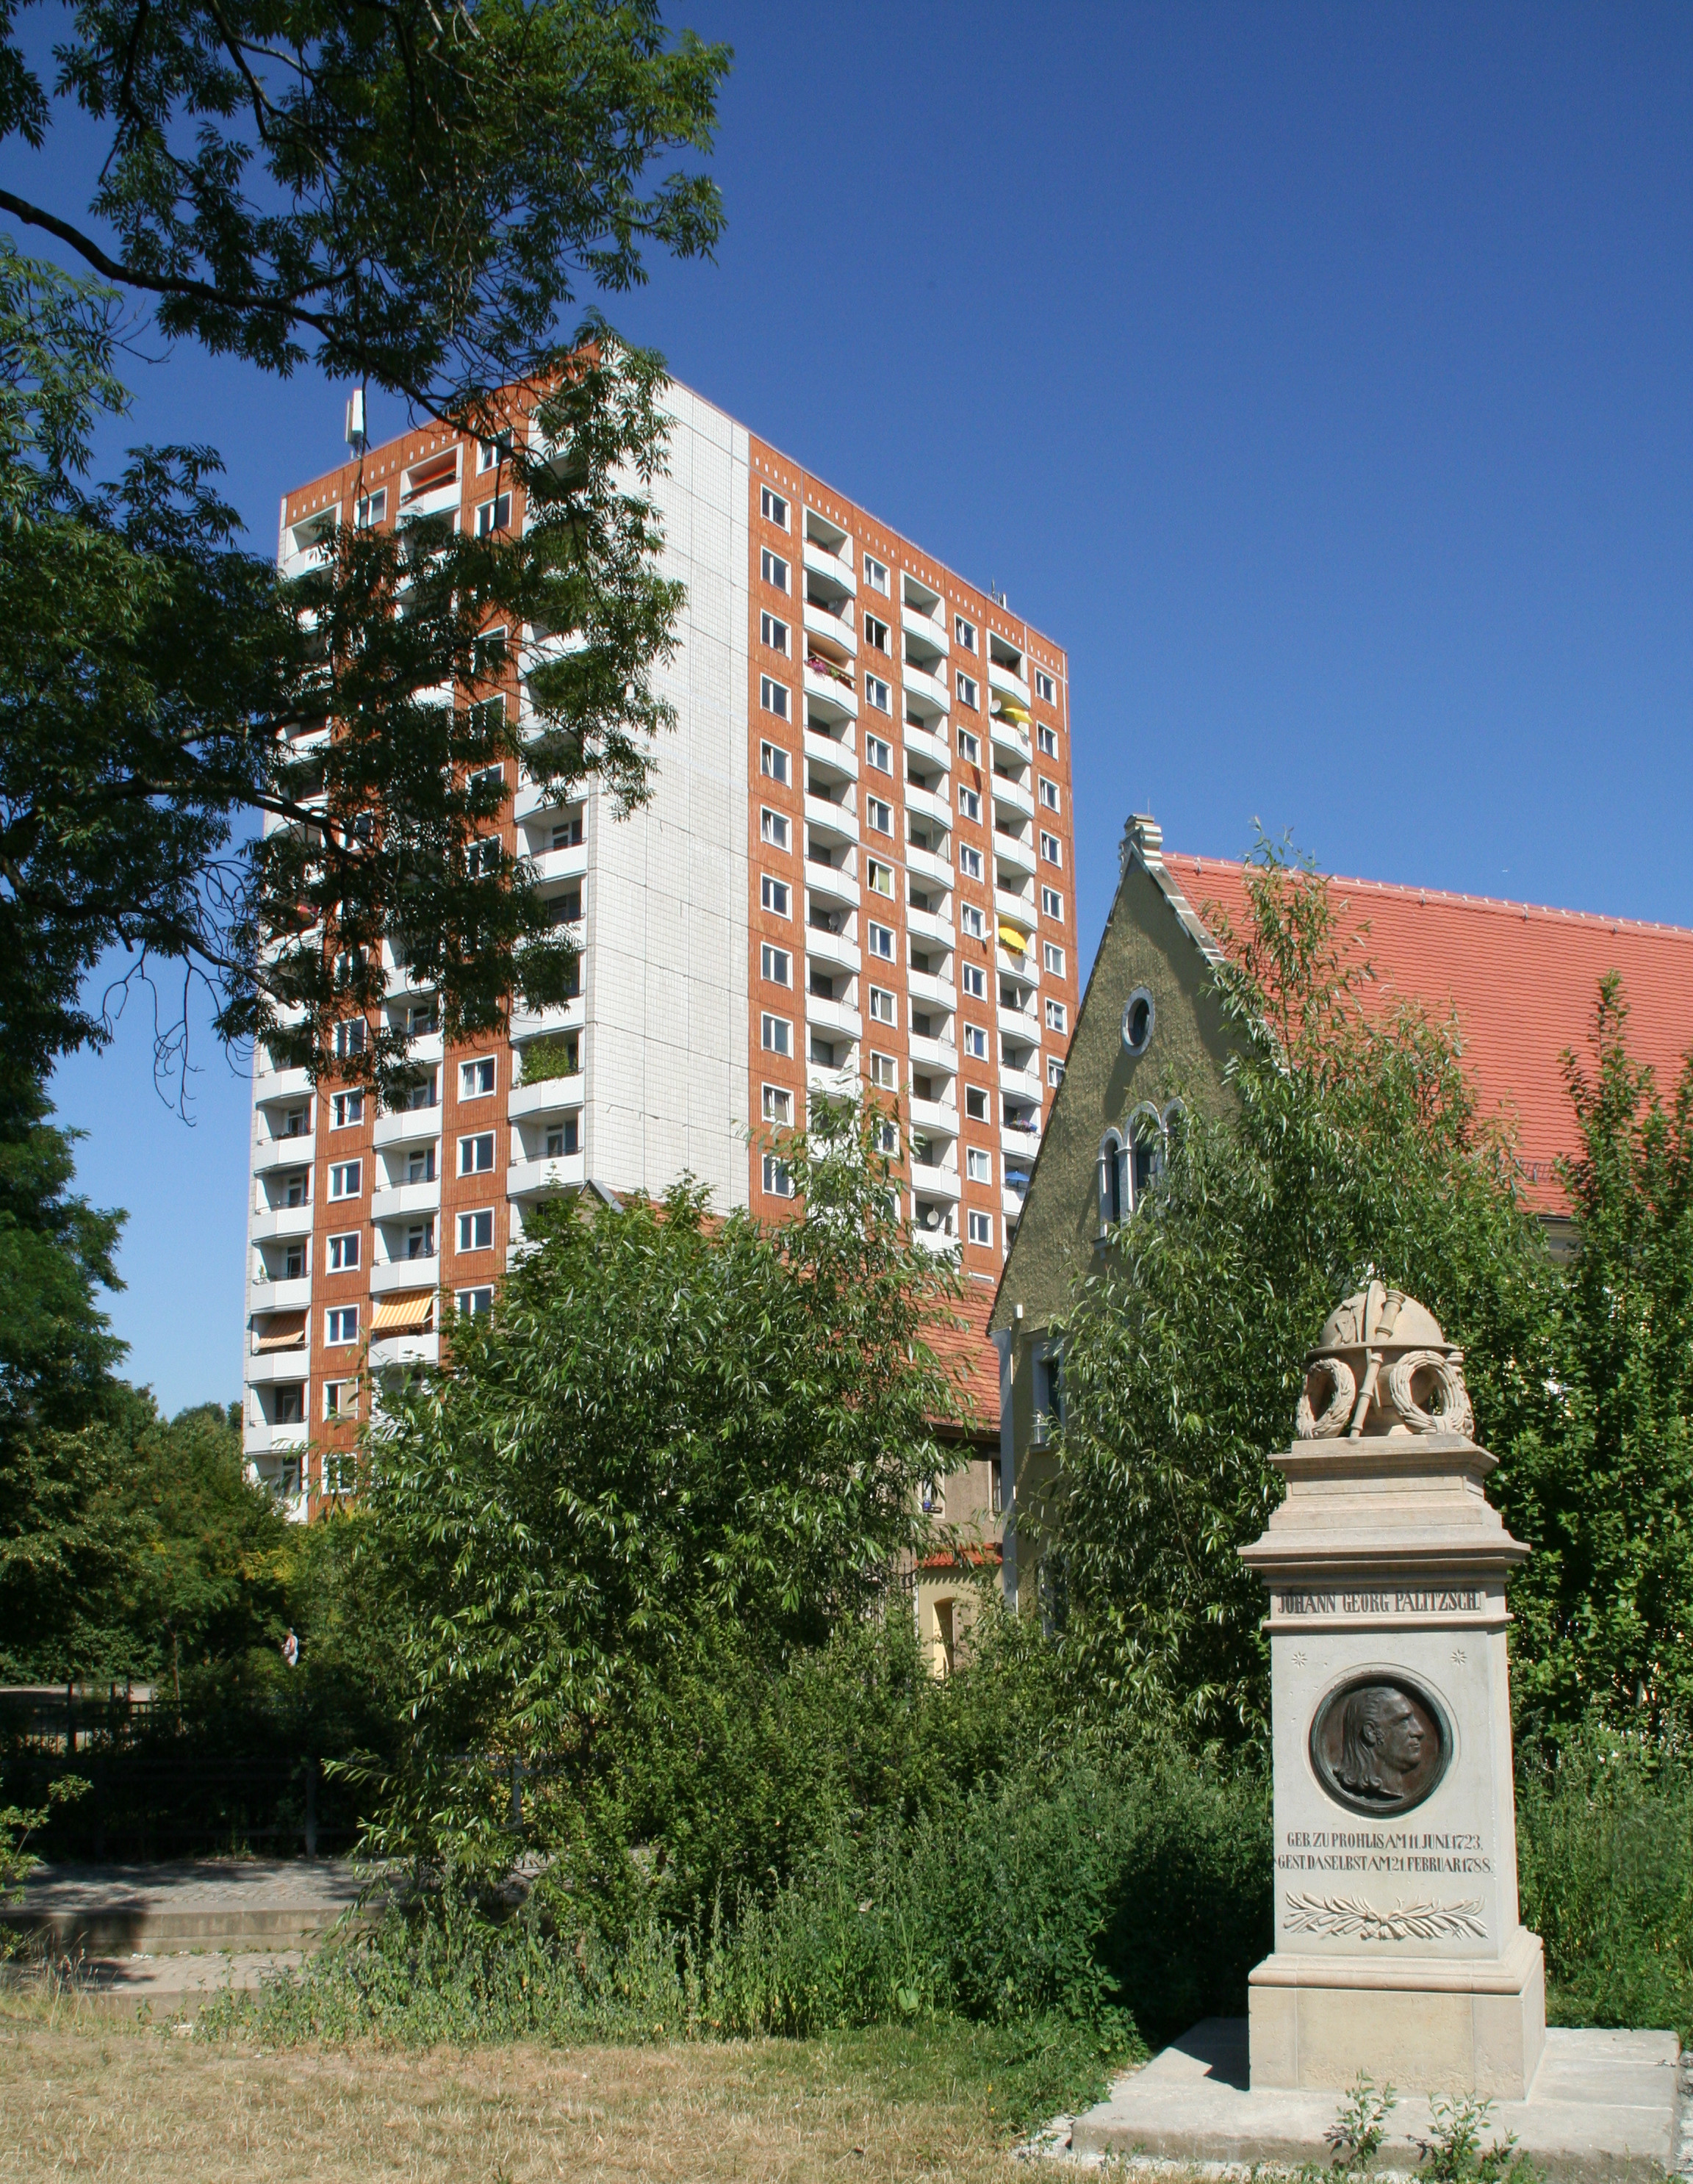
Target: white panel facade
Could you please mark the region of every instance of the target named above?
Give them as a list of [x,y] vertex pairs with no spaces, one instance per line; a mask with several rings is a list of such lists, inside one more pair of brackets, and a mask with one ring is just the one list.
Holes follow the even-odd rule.
[[586,1145],[589,1177],[613,1190],[660,1194],[687,1170],[708,1186],[719,1210],[746,1206],[748,1197],[747,687],[749,445],[746,430],[689,390],[672,385],[666,403],[673,421],[668,473],[652,488],[665,533],[663,573],[686,586],[673,657],[655,677],[657,691],[676,709],[676,726],[657,746],[653,797],[642,811],[619,822],[597,789],[591,799],[585,995]]

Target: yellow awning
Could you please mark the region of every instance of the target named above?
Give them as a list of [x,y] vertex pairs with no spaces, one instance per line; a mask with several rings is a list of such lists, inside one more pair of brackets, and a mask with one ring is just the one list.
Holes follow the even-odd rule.
[[1020,954],[1027,954],[1030,944],[1027,937],[1014,927],[1002,922],[998,927],[998,936],[1001,945]]
[[305,1340],[305,1313],[272,1314],[258,1335],[255,1348],[260,1353],[304,1346]]
[[403,1293],[376,1301],[372,1323],[372,1335],[427,1332],[432,1323],[437,1297],[433,1290]]
[[1031,718],[1028,710],[1017,702],[1005,699],[1001,699],[997,710],[1000,715],[1020,725],[1026,725]]

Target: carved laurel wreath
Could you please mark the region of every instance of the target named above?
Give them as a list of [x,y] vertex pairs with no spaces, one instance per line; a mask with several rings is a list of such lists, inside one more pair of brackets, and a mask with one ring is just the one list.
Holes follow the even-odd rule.
[[1366,1941],[1486,1939],[1481,1898],[1444,1905],[1428,1900],[1407,1905],[1400,1902],[1390,1911],[1378,1911],[1361,1898],[1344,1897],[1321,1897],[1306,1892],[1288,1896],[1283,1930],[1338,1936],[1356,1936]]

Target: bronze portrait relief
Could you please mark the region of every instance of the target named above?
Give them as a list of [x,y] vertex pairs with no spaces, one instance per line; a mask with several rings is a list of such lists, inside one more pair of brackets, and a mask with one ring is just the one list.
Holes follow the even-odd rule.
[[1351,1812],[1388,1818],[1410,1811],[1430,1796],[1444,1774],[1452,1751],[1451,1729],[1438,1701],[1408,1677],[1370,1671],[1341,1685],[1322,1700],[1312,1721],[1309,1752],[1319,1780],[1328,1795]]

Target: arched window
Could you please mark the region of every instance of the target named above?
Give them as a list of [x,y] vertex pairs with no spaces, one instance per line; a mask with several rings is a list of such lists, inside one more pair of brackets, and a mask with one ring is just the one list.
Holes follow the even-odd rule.
[[1123,1139],[1115,1128],[1108,1131],[1102,1141],[1098,1158],[1099,1217],[1102,1234],[1121,1220],[1129,1209],[1126,1195]]
[[1128,1120],[1128,1211],[1134,1211],[1156,1188],[1163,1173],[1165,1145],[1164,1123],[1157,1111],[1148,1105],[1137,1108]]

